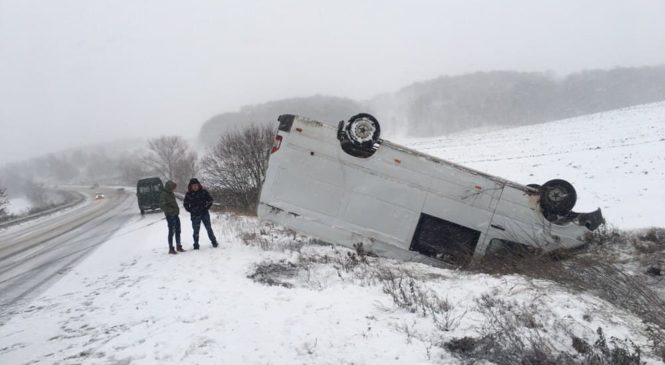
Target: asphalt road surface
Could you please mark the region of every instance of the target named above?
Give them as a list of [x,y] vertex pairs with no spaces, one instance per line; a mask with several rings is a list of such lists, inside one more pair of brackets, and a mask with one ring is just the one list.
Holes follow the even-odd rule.
[[[84,203],[59,213],[0,231],[0,325],[5,323],[11,318],[15,308],[28,302],[56,281],[99,245],[105,242],[123,225],[133,220],[141,219],[133,191],[121,191],[114,189],[99,188],[95,190],[83,189],[75,189],[89,198]],[[105,194],[105,199],[94,199],[97,192]]]

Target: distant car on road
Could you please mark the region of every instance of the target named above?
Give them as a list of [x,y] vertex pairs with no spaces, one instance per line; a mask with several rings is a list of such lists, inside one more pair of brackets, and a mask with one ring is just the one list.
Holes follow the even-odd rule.
[[571,248],[584,244],[583,237],[604,222],[600,209],[590,213],[575,213],[572,209],[576,201],[576,192],[572,185],[561,179],[551,180],[542,185],[524,185],[478,171],[379,139],[380,129],[378,121],[370,114],[359,114],[335,126],[293,115],[281,115],[257,209],[259,217],[317,237],[325,241],[352,247],[360,242],[369,250],[385,256],[419,260],[420,254],[450,263],[464,265],[473,258],[501,250],[546,252],[561,248]]
[[160,193],[163,188],[163,183],[159,177],[152,177],[138,180],[137,185],[137,197],[140,213],[144,214],[146,210],[155,210],[159,209],[159,205]]
[[105,195],[102,193],[97,193],[96,192],[95,197],[96,200],[103,199],[105,198]]

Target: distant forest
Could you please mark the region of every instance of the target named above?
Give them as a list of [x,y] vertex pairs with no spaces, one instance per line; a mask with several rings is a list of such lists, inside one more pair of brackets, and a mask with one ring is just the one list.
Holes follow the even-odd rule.
[[311,96],[313,97],[287,99],[244,107],[239,112],[225,113],[216,116],[207,121],[201,129],[199,137],[206,145],[213,145],[225,131],[250,123],[259,124],[275,122],[280,114],[295,114],[309,117],[317,120],[333,122],[348,118],[368,108],[365,104],[348,99],[326,96]]
[[220,114],[207,121],[201,129],[200,139],[207,144],[211,144],[227,129],[247,123],[262,123],[275,121],[278,115],[287,113],[304,115],[325,121],[334,122],[348,118],[354,114],[367,111],[375,115],[382,124],[386,135],[428,136],[445,134],[471,128],[487,126],[513,126],[539,123],[635,105],[665,100],[665,65],[652,67],[628,68],[618,68],[610,70],[588,70],[561,77],[548,73],[528,73],[508,71],[481,72],[456,76],[446,76],[423,82],[415,83],[396,92],[380,95],[368,101],[357,101],[335,97],[319,96],[281,100],[242,108],[239,112]]

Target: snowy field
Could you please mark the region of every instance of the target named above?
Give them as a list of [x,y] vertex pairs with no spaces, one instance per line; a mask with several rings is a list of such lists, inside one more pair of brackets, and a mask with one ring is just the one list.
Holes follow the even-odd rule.
[[640,228],[652,226],[665,227],[665,216],[662,212],[662,206],[665,202],[665,140],[665,102],[661,102],[541,124],[486,132],[481,131],[465,132],[443,138],[419,139],[404,139],[395,141],[420,151],[524,184],[536,183],[542,184],[551,179],[561,178],[572,183],[577,190],[578,200],[575,211],[586,212],[601,208],[608,223],[621,228]]
[[[494,275],[436,268],[378,258],[363,259],[340,247],[321,245],[275,227],[261,226],[255,219],[216,214],[213,221],[221,248],[213,249],[203,237],[201,251],[191,251],[191,229],[187,215],[181,215],[185,253],[167,256],[166,224],[161,213],[136,218],[27,307],[14,308],[11,320],[0,329],[0,364],[463,364],[456,340],[495,334],[511,320],[525,342],[543,340],[549,350],[568,353],[580,360],[579,343],[599,344],[598,328],[610,342],[631,352],[631,342],[642,348],[642,360],[649,364],[662,364],[649,350],[648,328],[639,318],[597,297],[567,290],[551,282],[514,275]],[[621,227],[665,226],[665,215],[658,214],[665,197],[662,190],[665,180],[665,102],[535,126],[433,139],[405,141],[414,148],[524,183],[542,183],[552,178],[565,178],[577,186],[580,212],[600,206],[609,221]]]

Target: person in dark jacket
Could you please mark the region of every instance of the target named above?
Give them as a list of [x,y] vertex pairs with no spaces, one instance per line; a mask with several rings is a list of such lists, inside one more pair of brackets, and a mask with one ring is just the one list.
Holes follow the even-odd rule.
[[193,248],[198,251],[199,247],[199,233],[201,222],[203,223],[213,247],[219,247],[211,225],[209,210],[213,203],[213,199],[207,190],[202,187],[200,183],[196,178],[192,178],[188,185],[188,191],[185,196],[184,201],[184,207],[191,215],[194,243]]
[[168,234],[169,254],[175,254],[177,253],[173,246],[173,237],[175,236],[177,247],[177,251],[184,252],[181,243],[181,225],[179,217],[179,209],[174,192],[176,185],[174,182],[169,180],[166,183],[160,194],[160,208],[165,214],[168,227]]

